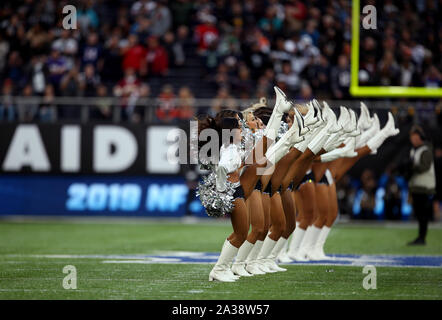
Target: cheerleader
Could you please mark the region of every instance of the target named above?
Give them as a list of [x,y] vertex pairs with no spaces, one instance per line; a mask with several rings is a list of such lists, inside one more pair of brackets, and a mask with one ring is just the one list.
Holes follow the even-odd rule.
[[[357,126],[359,135],[352,139],[348,139],[343,147],[331,152],[327,154],[321,155],[321,161],[325,162],[328,161],[328,167],[325,173],[326,178],[328,182],[328,213],[321,231],[316,242],[308,255],[313,260],[322,260],[327,259],[323,249],[325,243],[332,226],[337,217],[338,212],[338,208],[335,182],[340,180],[347,171],[361,158],[369,154],[375,154],[380,146],[387,139],[398,134],[399,130],[395,128],[394,119],[391,113],[388,114],[388,119],[387,123],[381,131],[379,128],[379,121],[376,114],[371,118],[367,107],[361,101],[361,111]],[[354,150],[353,155],[350,150]]]
[[[258,257],[267,234],[270,227],[270,194],[268,188],[263,189],[262,185],[261,176],[256,185],[252,197],[255,196],[254,200],[250,199],[250,210],[261,212],[264,218],[264,222],[261,226],[263,228],[256,228],[257,232],[257,239],[254,246],[251,249],[245,260],[245,270],[252,275],[262,275],[267,273],[263,269],[262,264]],[[258,124],[258,128],[264,129],[270,118],[273,110],[263,104],[253,111],[253,112]]]
[[[287,168],[287,164],[293,161],[297,153],[289,152],[290,146],[297,142],[292,138],[299,136],[294,133],[300,127],[299,135],[305,133],[304,125],[310,125],[312,114],[307,113],[304,123],[299,126],[290,126],[286,133],[282,135],[281,139],[266,153],[266,157],[276,164],[273,173],[263,175],[257,186],[256,195],[260,189],[264,189],[262,196],[263,202],[264,216],[268,216],[267,212],[270,208],[270,216],[271,226],[270,231],[267,236],[267,230],[261,234],[246,260],[246,265],[245,270],[252,274],[257,274],[270,273],[287,270],[279,267],[274,261],[276,256],[284,245],[284,238],[280,236],[288,229],[294,230],[294,217],[286,217],[285,211],[292,213],[294,211],[289,209],[284,210],[284,205],[286,208],[293,207],[292,201],[288,199],[284,202],[291,201],[288,203],[283,203],[279,189],[283,175]],[[266,108],[260,108],[255,112],[266,124],[272,118],[267,116],[270,111]],[[297,121],[304,122],[301,115],[297,113]],[[245,246],[250,249],[252,246],[246,242]],[[255,202],[255,206],[261,206]],[[285,223],[288,219],[289,223]]]
[[[305,163],[307,167],[304,175],[299,182],[295,180],[298,178],[294,176],[295,182],[298,182],[297,190],[295,193],[295,201],[299,214],[298,223],[289,246],[287,255],[279,258],[284,262],[289,262],[293,260],[300,261],[306,261],[305,255],[307,248],[309,248],[318,234],[318,228],[313,226],[315,213],[317,210],[317,200],[315,180],[315,176],[312,168],[314,159],[309,151],[308,155],[309,157]],[[337,121],[333,111],[324,103],[325,116],[329,122],[329,126],[333,126],[333,130],[328,136],[326,142],[322,144],[321,151],[317,149],[316,155],[327,151],[333,147],[341,137],[345,131],[341,124]],[[324,214],[320,216],[316,214],[317,224],[321,224]],[[314,99],[313,104],[318,105],[317,101]],[[286,179],[292,178],[291,173]],[[304,146],[300,148],[306,148]]]
[[[245,166],[238,146],[241,139],[240,128],[241,127],[238,118],[224,117],[220,113],[214,118],[208,117],[198,120],[198,135],[205,129],[214,129],[220,134],[225,129],[234,131],[233,141],[225,142],[221,143],[219,162],[212,167],[213,172],[216,177],[216,192],[223,193],[229,189],[234,188],[230,203],[225,203],[225,205],[233,205],[231,212],[231,220],[233,228],[233,232],[225,241],[218,260],[211,272],[209,276],[209,281],[216,280],[226,282],[235,282],[239,277],[233,274],[230,266],[239,249],[246,240],[249,228],[249,224],[245,200],[251,195],[260,176],[257,172],[257,168],[266,166],[268,163],[265,156],[260,156],[256,149],[266,151],[269,144],[275,140],[283,113],[288,111],[292,105],[286,98],[284,94],[279,88],[275,87],[276,97],[276,103],[268,123],[265,129],[263,138],[259,140],[257,144],[247,156],[245,163],[250,164]],[[200,193],[200,198],[208,211],[218,207],[209,207],[208,202],[209,198]],[[291,138],[295,141],[300,140],[297,129],[292,131],[293,137]]]
[[[255,245],[247,258],[246,263],[245,270],[250,273],[256,275],[286,270],[275,266],[266,266],[267,258],[270,254],[285,226],[284,213],[280,205],[275,205],[274,196],[270,194],[271,190],[270,178],[279,170],[275,168],[275,171],[272,175],[268,174],[261,177],[257,184],[254,194],[256,194],[257,199],[260,196],[263,202],[259,203],[255,202],[250,204],[260,211],[261,204],[264,211],[264,216],[265,220],[264,227],[259,234]],[[255,111],[255,113],[265,124],[269,122],[271,117],[269,117],[271,108],[262,107]],[[280,164],[279,159],[272,159],[272,162],[276,162],[276,168],[278,168]],[[286,138],[292,137],[292,132],[288,131],[286,134]],[[266,237],[271,220],[271,225],[270,236]],[[295,130],[296,126],[292,128]]]
[[[292,164],[298,162],[298,157],[302,157],[302,153],[289,138],[289,132],[294,128],[290,128],[286,135],[282,136],[280,140],[267,151],[266,157],[275,161],[271,161],[277,164],[272,176],[264,176],[263,185],[269,185],[271,201],[271,228],[270,232],[265,239],[261,251],[258,256],[258,261],[262,262],[261,268],[266,272],[270,272],[285,271],[286,269],[279,267],[276,262],[276,258],[284,247],[288,237],[292,232],[295,227],[295,222],[292,198],[290,192],[290,184],[283,186],[283,180]],[[303,121],[307,127],[314,128],[315,125],[320,126],[319,119],[314,117],[314,109],[312,105],[308,105],[308,111],[304,118],[300,114],[297,108],[295,108],[296,119],[295,123],[299,121]],[[324,126],[327,128],[323,131],[319,131],[315,137],[306,143],[304,150],[308,147],[314,150],[320,150],[322,146],[324,138],[327,134],[331,126]],[[285,200],[284,205],[280,194],[282,193]]]
[[[253,264],[249,264],[246,270],[246,261],[249,257],[253,260],[254,253],[251,253],[252,250],[258,253],[262,245],[262,240],[267,233],[270,223],[269,215],[266,214],[263,203],[262,186],[261,182],[259,179],[249,198],[248,196],[246,203],[248,210],[248,215],[251,226],[251,230],[247,237],[246,241],[242,245],[239,250],[234,262],[232,265],[232,270],[235,275],[244,276],[261,275],[266,274]],[[251,140],[255,141],[262,133],[263,126],[259,123],[259,119],[255,117],[254,112],[257,109],[266,105],[266,99],[261,97],[260,102],[247,109],[242,112],[243,117],[245,121],[243,125],[244,128],[243,133],[245,140]]]
[[[327,171],[327,163],[315,162],[312,166],[315,182],[315,218],[311,226],[308,228],[298,253],[299,258],[309,260],[318,260],[323,258],[319,250],[315,250],[317,244],[322,230],[327,220],[329,212],[329,186],[333,184]],[[348,138],[347,146],[342,151],[341,156],[353,157],[355,155],[354,146],[351,142],[360,133],[357,129],[357,122],[355,113],[351,110],[349,111],[342,106],[338,123],[342,129],[335,137],[331,137],[324,147],[324,151],[329,152],[333,150],[344,141]]]

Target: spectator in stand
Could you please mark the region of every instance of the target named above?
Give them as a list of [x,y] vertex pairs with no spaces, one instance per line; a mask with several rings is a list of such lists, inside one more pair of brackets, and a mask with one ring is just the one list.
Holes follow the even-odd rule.
[[36,24],[32,26],[26,34],[25,37],[27,42],[28,40],[29,44],[29,51],[33,54],[41,54],[46,53],[48,47],[51,39],[50,36],[47,31],[43,28],[41,23],[36,23]]
[[135,2],[134,2],[131,8],[130,12],[132,16],[140,16],[138,15],[150,16],[156,6],[156,1],[148,0],[140,0]]
[[[74,66],[64,75],[60,83],[60,95],[64,96],[73,97],[82,95],[81,84],[82,86],[81,79],[78,66]],[[65,119],[78,120],[81,116],[81,108],[74,104],[70,105],[63,104],[58,107],[57,114],[58,118]]]
[[136,19],[136,23],[133,24],[131,28],[131,33],[136,34],[138,38],[141,43],[144,43],[147,39],[152,34],[151,30],[152,22],[148,17],[143,15],[139,15]]
[[99,39],[98,34],[94,32],[93,32],[88,35],[86,45],[82,48],[81,53],[81,59],[82,65],[83,67],[88,64],[92,64],[96,69],[98,66],[99,58],[100,60],[102,54],[102,50],[100,45],[98,41]]
[[10,50],[10,46],[9,42],[5,38],[2,32],[0,30],[0,70],[3,70],[6,64],[8,54]]
[[250,69],[252,78],[256,79],[262,75],[263,71],[267,68],[271,66],[269,56],[261,51],[258,43],[255,42],[251,45],[250,52],[247,50],[245,50],[244,55],[245,59],[244,59]]
[[45,122],[51,122],[55,121],[56,109],[56,105],[54,104],[55,94],[54,86],[52,84],[48,84],[45,89],[45,90],[42,102],[39,107],[38,116],[40,121]]
[[90,30],[92,27],[92,29],[96,29],[97,28],[99,24],[99,20],[98,16],[93,7],[94,3],[94,1],[90,0],[85,0],[80,3],[80,5],[77,10],[77,20],[79,27],[83,34],[87,34]]
[[123,70],[132,69],[137,72],[139,71],[146,57],[146,49],[139,43],[137,34],[130,34],[128,40],[128,44],[123,50],[123,63],[122,61]]
[[217,26],[216,28],[216,23],[217,19],[212,15],[205,13],[201,13],[199,19],[201,22],[201,24],[197,25],[195,29],[194,34],[195,40],[198,46],[198,53],[202,55],[206,53],[207,49],[211,43],[217,41],[219,37],[219,32]]
[[185,86],[184,86],[179,89],[177,102],[177,106],[179,113],[179,120],[184,121],[193,119],[195,115],[195,100],[194,96],[189,87]]
[[338,65],[331,70],[331,85],[334,97],[334,98],[339,99],[345,99],[349,98],[350,74],[350,69],[348,59],[345,55],[339,56]]
[[157,37],[152,36],[147,39],[147,48],[145,58],[142,62],[141,75],[158,76],[164,76],[168,73],[169,59],[166,49],[160,45]]
[[308,83],[304,81],[301,85],[299,99],[306,102],[310,101],[314,98],[313,94],[312,89]]
[[123,75],[122,70],[122,58],[121,51],[119,45],[119,36],[113,35],[106,43],[105,48],[103,52],[103,60],[99,63],[98,68],[101,77],[105,83],[115,83],[121,79]]
[[278,73],[282,72],[282,66],[284,61],[288,61],[291,59],[291,55],[289,53],[286,49],[284,38],[280,37],[278,37],[275,42],[275,43],[274,47],[270,53],[270,58],[273,65],[274,70]]
[[168,84],[164,85],[158,97],[158,101],[159,105],[156,111],[156,117],[163,122],[173,122],[174,120],[179,118],[179,111],[176,106],[176,97],[173,91],[173,87]]
[[265,16],[259,20],[258,25],[266,34],[277,34],[281,31],[283,24],[283,19],[280,18],[277,14],[277,7],[272,5],[266,8],[265,12]]
[[397,63],[394,58],[393,51],[385,51],[384,55],[382,59],[379,63],[377,67],[376,74],[372,73],[372,77],[377,77],[376,82],[383,86],[390,86],[399,85],[399,67]]
[[13,89],[13,81],[10,79],[6,79],[3,83],[2,93],[3,97],[0,101],[0,120],[1,122],[5,121],[11,122],[16,120],[17,116],[16,108],[13,104],[12,101]]
[[220,111],[224,108],[227,109],[237,110],[239,108],[238,107],[234,98],[230,95],[229,90],[225,87],[221,87],[218,91],[216,96],[213,99],[211,104],[211,108],[209,112],[210,115],[214,117]]
[[97,87],[96,96],[100,98],[95,106],[91,109],[91,113],[90,114],[92,119],[97,120],[108,121],[112,120],[113,115],[112,114],[112,98],[108,96],[108,90],[106,86],[100,83]]
[[425,87],[432,88],[440,88],[442,85],[442,75],[440,71],[433,65],[431,65],[426,73],[424,74],[423,79]]
[[180,26],[185,26],[190,24],[192,16],[192,14],[194,10],[194,5],[193,1],[189,0],[176,0],[178,1],[173,1],[170,5],[171,11],[172,13],[174,29],[176,29]]
[[84,72],[79,74],[79,78],[80,90],[81,91],[83,96],[88,97],[92,97],[96,95],[98,85],[100,84],[100,79],[99,75],[96,74],[95,69],[93,64],[87,64],[84,69]]
[[75,66],[69,70],[63,77],[60,84],[60,94],[64,96],[77,96],[81,95],[81,77],[77,66]]
[[250,98],[250,96],[252,92],[254,86],[252,81],[250,78],[250,72],[246,65],[245,64],[241,64],[239,68],[237,76],[233,79],[233,86],[236,96],[238,96],[241,98],[246,99]]
[[139,95],[139,90],[141,83],[137,77],[134,68],[127,68],[123,79],[119,81],[117,85],[113,88],[114,95],[121,98],[120,104],[121,110],[121,118],[124,120],[129,120],[129,113],[127,109],[128,105],[133,104],[133,101],[136,101]]
[[48,75],[47,65],[45,64],[46,56],[42,55],[32,56],[30,64],[27,69],[27,75],[26,77],[28,81],[32,86],[33,94],[41,96],[43,95],[47,80],[47,73]]
[[[58,95],[61,80],[66,72],[68,71],[68,62],[64,57],[60,55],[60,51],[56,48],[53,48],[50,56],[47,61],[47,67],[49,75],[48,76],[49,83],[53,86],[50,90],[54,90]],[[49,91],[47,85],[46,87],[45,92]]]
[[417,85],[417,71],[418,71],[411,61],[411,50],[407,47],[403,46],[401,49],[403,56],[402,55],[402,60],[399,66],[399,68],[400,86],[404,86],[407,87]]
[[[30,101],[25,102],[27,103],[19,104],[17,106],[18,120],[22,122],[29,122],[34,121],[39,108],[38,104],[34,103],[30,103]],[[26,98],[31,98],[33,95],[33,91],[32,86],[29,84],[23,88],[22,92],[22,96]]]
[[311,85],[314,91],[316,96],[321,97],[326,97],[329,90],[330,76],[330,65],[328,60],[321,54],[318,61],[308,66],[305,72],[305,77]]
[[161,37],[171,28],[172,24],[172,18],[170,10],[165,4],[165,0],[157,0],[156,6],[153,10],[151,17],[152,23],[150,29],[151,35],[157,37]]
[[276,80],[279,86],[288,90],[293,94],[297,92],[300,88],[300,83],[301,85],[300,79],[297,73],[293,72],[292,65],[289,61],[285,61],[282,66],[282,71],[276,75]]
[[78,52],[78,43],[76,39],[72,35],[71,31],[63,29],[61,33],[61,37],[56,40],[52,43],[52,48],[58,50],[62,56],[66,59],[67,63],[67,68],[69,69],[73,66],[75,62],[75,58]]
[[178,41],[176,41],[174,33],[172,31],[168,31],[164,36],[163,41],[164,39],[164,46],[167,52],[167,53],[171,67],[176,67],[183,66],[185,62],[185,54],[182,42]]
[[287,2],[285,9],[286,9],[286,18],[288,25],[289,30],[291,31],[300,30],[302,27],[303,22],[307,17],[307,8],[303,2],[299,0],[292,0]]
[[19,52],[17,51],[12,51],[9,56],[7,65],[6,66],[4,72],[4,77],[9,79],[16,85],[21,85],[23,81],[24,74],[23,67],[24,63],[22,58]]
[[305,30],[301,31],[301,36],[307,35],[311,38],[312,42],[312,46],[313,44],[316,48],[317,47],[319,43],[320,34],[318,30],[317,29],[317,21],[312,19],[311,19],[306,22],[306,26]]
[[225,63],[221,63],[218,67],[217,72],[214,76],[213,80],[213,84],[214,82],[216,88],[218,89],[222,87],[230,88],[231,86],[232,80],[227,66]]
[[373,219],[376,202],[375,194],[377,185],[375,177],[373,171],[369,169],[365,169],[361,175],[361,189],[357,191],[354,202],[353,207],[353,211],[354,217],[361,219]]
[[136,106],[135,103],[133,109],[131,116],[131,121],[135,123],[141,123],[145,116],[146,112],[151,112],[151,106],[142,101],[144,100],[142,99],[147,99],[149,98],[151,93],[150,87],[147,83],[142,83],[139,89],[139,96],[136,102]]

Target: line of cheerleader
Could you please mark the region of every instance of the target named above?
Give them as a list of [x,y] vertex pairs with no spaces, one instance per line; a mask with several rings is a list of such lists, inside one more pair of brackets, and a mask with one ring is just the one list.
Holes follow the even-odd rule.
[[[386,139],[399,133],[390,112],[385,126],[381,129],[379,120],[376,114],[371,115],[366,105],[362,101],[359,118],[353,110],[341,106],[338,118],[327,103],[314,100],[304,104],[296,104],[289,100],[280,88],[274,87],[276,97],[273,109],[266,106],[265,99],[240,113],[233,110],[222,110],[214,118],[207,115],[198,117],[198,136],[208,136],[203,131],[210,128],[219,138],[219,152],[207,151],[207,145],[202,138],[198,140],[199,161],[202,167],[209,170],[209,174],[204,176],[198,187],[198,195],[209,216],[230,216],[233,231],[225,240],[218,260],[209,275],[209,281],[235,282],[240,278],[287,271],[278,264],[296,261],[321,260],[328,259],[324,252],[324,245],[338,214],[336,184],[358,160],[367,155],[374,154]],[[232,132],[228,139],[222,138],[225,131]]]

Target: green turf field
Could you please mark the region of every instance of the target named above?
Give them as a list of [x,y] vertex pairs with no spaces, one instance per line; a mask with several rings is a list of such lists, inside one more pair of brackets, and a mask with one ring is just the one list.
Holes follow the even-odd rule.
[[[0,222],[0,299],[442,299],[442,268],[388,267],[377,267],[377,290],[366,290],[362,286],[364,275],[361,266],[290,265],[287,272],[244,278],[234,283],[207,282],[212,264],[147,264],[103,263],[103,258],[95,258],[87,255],[143,255],[163,251],[219,252],[225,237],[232,231],[228,223],[183,224],[140,220],[128,223],[118,222],[106,223],[81,221],[73,222]],[[442,228],[430,226],[426,247],[407,247],[404,243],[415,238],[417,230],[415,225],[372,225],[338,225],[332,229],[325,249],[326,253],[416,255],[433,255],[442,256]],[[65,275],[62,270],[65,265],[74,265],[77,270],[77,290],[65,290],[62,285]],[[60,255],[55,258],[42,255]],[[80,257],[71,255],[85,255]]]

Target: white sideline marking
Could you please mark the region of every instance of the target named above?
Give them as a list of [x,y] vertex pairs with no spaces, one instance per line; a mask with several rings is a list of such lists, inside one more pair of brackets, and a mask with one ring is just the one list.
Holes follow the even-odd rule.
[[[25,257],[51,259],[92,259],[101,260],[101,263],[112,264],[204,264],[215,264],[218,258],[219,253],[203,252],[175,251],[154,251],[154,253],[148,254],[48,254],[20,255],[14,254],[0,255],[0,257],[22,258]],[[348,266],[364,266],[370,264],[381,267],[383,266],[390,267],[416,267],[438,268],[442,267],[442,256],[418,256],[396,255],[387,255],[337,255],[329,256],[327,260],[289,263],[280,263],[283,265],[310,265]],[[2,260],[1,263],[7,263]]]

